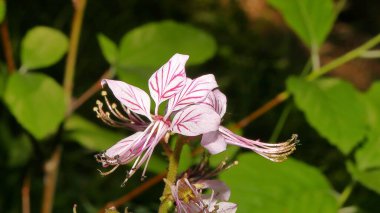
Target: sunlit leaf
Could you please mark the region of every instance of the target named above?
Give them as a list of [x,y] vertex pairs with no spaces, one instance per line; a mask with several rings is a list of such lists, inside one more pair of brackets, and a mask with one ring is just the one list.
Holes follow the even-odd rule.
[[6,12],[6,7],[5,0],[0,0],[0,23],[3,22]]
[[117,60],[118,52],[117,46],[114,42],[104,35],[102,34],[98,34],[97,39],[98,37],[98,42],[99,44],[103,55],[110,64],[115,64],[116,60]]
[[42,74],[16,74],[10,75],[4,96],[4,100],[12,114],[13,114],[19,123],[35,137],[40,140],[49,135],[54,133],[64,118],[66,106],[62,87],[58,84],[50,77]]
[[269,0],[268,2],[274,7],[280,11],[288,25],[292,28],[305,44],[310,47],[314,45],[320,46],[325,40],[333,25],[335,18],[335,14],[333,2],[332,0],[317,0],[319,1],[311,0]]
[[41,26],[37,26],[27,32],[26,36],[23,39],[21,45],[21,61],[23,69],[31,69],[42,68],[50,66],[58,62],[63,56],[66,52],[68,47],[68,41],[67,37],[63,33],[58,30],[49,27]]
[[103,151],[107,149],[123,138],[127,137],[127,136],[114,131],[109,130],[105,127],[101,127],[77,115],[74,115],[69,118],[65,124],[65,131],[68,133],[65,135],[67,139],[75,141],[87,148],[94,151]]
[[240,164],[221,174],[221,178],[231,188],[231,197],[230,201],[237,203],[239,212],[285,212],[289,213],[302,212],[337,212],[337,203],[332,193],[332,189],[326,179],[317,169],[295,160],[289,159],[283,163],[274,163],[254,154],[243,154],[238,159]]
[[7,77],[7,72],[6,74],[5,69],[1,69],[0,72],[0,99],[2,99],[5,89]]
[[126,34],[122,39],[120,49],[120,61],[121,65],[129,67],[141,67],[158,68],[167,61],[170,57],[176,53],[180,53],[190,55],[190,58],[188,64],[200,64],[212,57],[215,53],[216,49],[216,44],[212,36],[201,30],[186,24],[183,24],[172,21],[164,21],[160,22],[150,23],[134,29]]
[[293,77],[290,77],[287,82],[287,87],[290,93],[294,95],[295,102],[298,108],[304,112],[307,120],[321,135],[329,140],[329,142],[338,147],[343,153],[348,154],[363,138],[366,132],[366,123],[365,107],[359,94],[353,87],[351,84],[337,79],[323,79],[312,82]]

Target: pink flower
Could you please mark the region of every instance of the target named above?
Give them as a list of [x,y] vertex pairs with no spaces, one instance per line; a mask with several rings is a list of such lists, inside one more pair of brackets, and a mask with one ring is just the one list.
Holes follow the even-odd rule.
[[[232,213],[236,212],[237,206],[235,203],[227,202],[230,196],[230,191],[228,187],[221,181],[217,180],[199,180],[193,183],[186,177],[182,177],[176,181],[176,185],[171,185],[171,190],[173,198],[176,204],[177,212],[182,213],[202,212],[207,213],[215,212]],[[202,194],[206,189],[210,189],[212,193],[206,194]]]
[[[240,136],[235,134],[223,126],[219,126],[219,128],[215,131],[213,131],[203,134],[201,144],[212,154],[216,154],[221,152],[225,150],[227,144],[235,145],[238,146],[253,150],[254,151],[264,157],[275,162],[280,162],[285,160],[296,148],[297,142],[297,135],[293,135],[291,139],[285,142],[272,144],[273,143],[265,143],[258,140],[251,140]],[[225,95],[217,89],[213,90],[215,91],[209,93],[208,97],[201,103],[212,107],[221,117],[225,116],[227,100]]]
[[[135,172],[139,168],[145,163],[145,167],[143,173],[144,177],[147,165],[155,147],[163,137],[170,132],[177,133],[186,136],[195,136],[210,132],[215,131],[219,128],[220,116],[212,107],[204,104],[196,104],[205,100],[209,92],[218,86],[213,75],[204,75],[193,80],[186,77],[185,68],[185,64],[189,57],[187,55],[175,54],[171,59],[153,74],[149,80],[149,85],[150,95],[155,102],[154,113],[150,114],[151,102],[149,95],[141,89],[120,81],[104,79],[102,82],[103,87],[106,83],[113,94],[120,103],[123,111],[117,110],[117,104],[111,104],[104,92],[105,101],[111,113],[102,111],[103,103],[99,101],[94,109],[99,117],[106,123],[113,126],[126,127],[138,132],[120,141],[103,153],[96,155],[96,159],[103,164],[104,168],[110,165],[116,166],[111,171],[103,174],[107,174],[111,172],[120,165],[129,163],[134,160],[131,170],[128,173],[124,184]],[[160,104],[167,101],[166,109],[164,115],[158,115]]]

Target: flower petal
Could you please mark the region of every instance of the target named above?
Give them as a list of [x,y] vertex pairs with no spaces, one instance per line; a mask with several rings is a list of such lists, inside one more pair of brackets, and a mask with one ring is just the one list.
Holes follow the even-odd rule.
[[220,131],[215,131],[213,132],[209,132],[202,135],[201,145],[205,148],[212,154],[217,154],[226,150],[226,141],[225,143],[223,136],[218,132]]
[[250,149],[260,155],[272,161],[277,162],[281,162],[287,159],[287,157],[295,151],[298,142],[297,135],[294,134],[291,139],[285,142],[275,143],[268,143],[262,142],[258,140],[251,140],[235,134],[226,128],[220,125],[219,131],[224,138],[226,143]]
[[105,79],[103,80],[102,81],[102,85],[107,84],[113,93],[116,98],[125,106],[130,110],[138,114],[140,114],[144,115],[151,120],[150,111],[150,99],[147,93],[139,88],[133,86],[121,81],[111,80]]
[[171,59],[158,70],[153,74],[149,80],[149,87],[150,93],[152,97],[156,104],[156,109],[158,109],[158,105],[162,102],[172,97],[182,90],[185,85],[186,79],[185,64],[189,57],[188,55],[175,54]]
[[186,81],[186,84],[184,88],[171,99],[169,99],[168,106],[168,113],[166,114],[170,114],[172,111],[176,111],[181,109],[189,105],[197,103],[202,101],[205,100],[210,91],[217,87],[218,87],[214,75],[210,74],[206,75],[204,75],[193,80],[188,78]]
[[202,188],[205,189],[207,188],[213,190],[214,192],[213,200],[214,199],[222,201],[228,201],[230,197],[231,192],[227,185],[223,182],[219,180],[201,180],[197,182],[197,184],[201,184]]
[[220,116],[221,117],[223,117],[226,111],[227,104],[227,100],[226,97],[220,90],[216,89],[209,93],[209,94],[205,100],[202,102],[212,107]]
[[219,213],[235,213],[237,210],[237,204],[230,202],[220,202],[218,203],[217,204],[218,208],[216,212]]
[[186,136],[194,136],[213,131],[217,130],[219,126],[220,122],[220,116],[210,107],[204,104],[197,105],[193,105],[188,107],[183,110],[178,112],[174,117],[172,121],[171,128],[172,131]]

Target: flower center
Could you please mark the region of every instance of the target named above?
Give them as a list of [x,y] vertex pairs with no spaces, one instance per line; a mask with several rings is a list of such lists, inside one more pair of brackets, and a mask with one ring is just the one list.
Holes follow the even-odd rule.
[[172,125],[171,124],[170,120],[164,119],[164,117],[160,115],[154,115],[153,118],[153,120],[157,121],[161,121],[167,125],[168,126]]

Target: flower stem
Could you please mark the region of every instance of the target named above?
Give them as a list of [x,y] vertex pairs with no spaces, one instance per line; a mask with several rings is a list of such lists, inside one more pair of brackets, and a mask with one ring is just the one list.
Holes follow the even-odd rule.
[[356,184],[356,183],[357,182],[353,181],[345,187],[343,191],[338,198],[338,205],[339,207],[343,207],[344,203],[346,202],[353,190]]
[[176,179],[179,162],[181,153],[184,143],[180,137],[176,142],[176,145],[174,151],[171,155],[167,156],[169,157],[169,165],[168,172],[166,178],[166,183],[161,199],[161,204],[159,209],[159,213],[164,213],[168,212],[171,202],[169,198],[168,200],[170,193],[171,195],[170,183],[174,183]]
[[72,27],[71,29],[69,49],[67,58],[66,63],[64,78],[63,87],[64,87],[65,97],[66,103],[70,106],[71,99],[72,95],[75,68],[77,57],[78,47],[82,24],[83,20],[84,12],[86,6],[87,0],[77,0],[73,2],[75,11],[72,23]]

